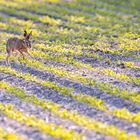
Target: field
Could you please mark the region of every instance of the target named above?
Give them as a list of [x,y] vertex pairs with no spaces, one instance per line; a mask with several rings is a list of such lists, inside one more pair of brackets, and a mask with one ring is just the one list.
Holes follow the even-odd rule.
[[[0,0],[0,140],[92,140],[140,140],[140,0]],[[7,55],[6,52],[6,42],[9,38],[14,37],[23,38],[23,32],[25,28],[28,32],[32,31],[32,38],[31,36],[32,47],[29,51],[32,57],[24,59],[20,56],[11,55],[10,59],[10,65],[6,65],[5,59]]]

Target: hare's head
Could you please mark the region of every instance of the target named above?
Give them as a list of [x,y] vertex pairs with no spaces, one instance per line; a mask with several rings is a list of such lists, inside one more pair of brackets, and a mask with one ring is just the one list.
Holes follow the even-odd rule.
[[24,41],[23,39],[24,43],[24,46],[28,47],[26,48],[31,48],[31,45],[30,38],[32,34],[32,30],[28,35],[27,32],[28,31],[24,30]]

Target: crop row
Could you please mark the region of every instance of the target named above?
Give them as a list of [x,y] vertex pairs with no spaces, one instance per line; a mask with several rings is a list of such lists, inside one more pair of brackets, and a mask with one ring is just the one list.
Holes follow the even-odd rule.
[[[81,56],[86,56],[94,59],[105,60],[109,61],[111,59],[107,58],[103,57],[104,56],[99,55],[96,53],[94,51],[96,51],[96,49],[92,49],[93,51],[93,52],[89,52],[90,51],[86,52],[82,51],[83,48],[84,50],[84,46],[78,45],[73,45],[73,46],[69,44],[63,44],[59,45],[61,44],[56,45],[52,44],[53,45],[49,44],[51,45],[44,45],[43,42],[40,44],[38,43],[34,45],[34,47],[35,49],[45,51],[46,54],[48,50],[49,51],[50,51],[55,53],[55,57],[58,54],[62,56],[63,54],[63,57],[66,57],[65,53],[66,55],[67,53],[70,54],[69,58],[73,59],[73,60],[75,59],[70,56],[72,55]],[[113,61],[113,63],[115,62],[115,64],[123,64],[128,67],[135,68],[133,69],[138,68],[140,67],[138,66],[136,66],[134,62],[130,61],[125,61],[119,60],[117,61]],[[51,55],[53,54],[48,54]]]
[[[138,93],[132,92],[131,91],[131,95],[130,92],[128,95],[130,94],[130,96],[127,96],[126,97],[126,93],[128,93],[126,90],[122,90],[118,88],[120,87],[114,86],[111,84],[103,82],[99,82],[101,83],[99,84],[100,83],[96,84],[95,85],[96,81],[92,79],[86,78],[80,75],[75,75],[81,78],[76,78],[81,80],[79,81],[82,81],[88,83],[88,84],[96,87],[100,89],[104,90],[109,93],[118,95],[119,93],[123,93],[119,95],[122,95],[120,96],[128,99],[130,99],[135,102],[138,103],[139,103],[138,98],[139,98],[137,94]],[[46,66],[42,63],[38,61],[32,60],[34,61],[28,60],[27,61],[29,62],[25,62],[23,61],[21,62],[27,63],[32,66],[38,67],[39,65],[39,68],[46,70],[50,70],[57,74],[64,76],[64,75],[68,76],[73,79],[75,79],[72,73],[68,72],[67,72],[63,70],[63,74],[61,70],[61,74],[60,71],[56,68],[54,68],[54,71],[52,67],[50,68],[46,68],[49,66]],[[5,59],[4,56],[6,55],[2,54],[4,55],[1,55],[1,58]],[[135,98],[131,96],[132,94],[133,96],[134,94]],[[69,76],[70,74],[71,76]],[[113,87],[113,91],[112,89]]]
[[[79,46],[74,46],[77,50],[74,51],[71,47],[71,49],[67,48],[65,48],[65,49],[61,47],[64,45],[59,45],[53,46],[55,45],[47,46],[43,45],[45,44],[35,44],[34,47],[38,49],[42,49],[41,50],[43,49],[45,52],[45,50],[48,51],[46,50],[53,51],[55,53],[55,57],[52,59],[56,59],[58,60],[57,58],[59,57],[66,58],[65,54],[63,53],[69,53],[73,55],[77,55],[80,56],[85,55],[98,59],[102,59],[102,57],[101,57],[96,54],[86,53],[82,52],[79,48],[83,48],[84,47],[77,45]],[[119,60],[114,63],[119,64],[125,64],[123,65],[131,68],[139,68],[139,66],[135,65],[135,63],[131,61],[125,61]],[[4,33],[4,32],[0,34],[0,36],[2,36],[5,35],[3,36],[13,37],[13,34]],[[69,62],[73,63],[74,61],[74,59],[70,59],[70,57],[66,59],[64,59],[66,60],[64,61],[69,60]],[[5,42],[4,40],[1,40],[1,43],[2,45],[6,43]],[[64,44],[66,46],[72,47],[72,46]],[[2,50],[4,51],[3,47],[1,47],[1,52]],[[59,53],[58,57],[57,55],[56,57],[56,53]],[[53,55],[49,53],[49,56],[50,54],[53,58]],[[119,76],[120,78],[121,80],[121,75]],[[83,66],[83,65],[84,64],[80,65]],[[16,36],[15,34],[14,36]],[[89,66],[88,64],[87,66]]]
[[[68,2],[62,1],[64,2],[60,4],[61,1],[57,0],[41,0],[41,1],[38,5],[38,3],[34,1],[26,2],[27,4],[32,5],[38,6],[40,3],[40,5],[42,4],[43,6],[44,2],[48,4],[52,3],[54,7],[55,6],[64,6],[63,8],[68,8],[64,11],[68,11],[68,9],[80,10],[84,12],[82,13],[87,13],[96,11],[98,9],[94,9],[92,8],[91,10],[92,5],[99,7],[97,8],[102,8],[102,9],[104,8],[112,10],[113,13],[117,11],[115,10],[118,10],[118,8],[116,8],[116,5],[122,5],[122,4],[124,5],[119,7],[119,12],[122,12],[127,11],[128,13],[133,12],[137,12],[134,14],[138,13],[135,8],[137,7],[136,2],[137,4],[137,0],[136,0],[133,2],[129,3],[129,9],[131,6],[131,11],[130,11],[127,6],[126,8],[126,3],[123,1],[115,2],[117,1],[105,1],[107,0],[98,1],[98,4],[97,1],[95,1],[87,0],[86,2],[82,0],[78,1]],[[19,1],[25,4],[25,1],[21,0]],[[14,2],[19,2],[18,0],[14,0]],[[46,6],[45,4],[44,8]],[[118,14],[117,16],[119,16]],[[71,11],[72,13],[72,10]],[[114,10],[116,11],[113,11]]]
[[55,83],[56,82],[52,82],[45,80],[45,81],[40,79],[35,76],[33,76],[28,73],[22,73],[10,68],[11,67],[1,66],[0,67],[0,71],[1,71],[15,75],[18,77],[21,77],[28,81],[32,81],[36,82],[53,89],[61,93],[62,94],[69,96],[79,101],[81,101],[89,104],[90,105],[95,107],[103,111],[111,114],[123,119],[126,119],[130,121],[137,121],[135,122],[140,123],[139,113],[134,114],[130,112],[126,109],[118,109],[110,110],[104,105],[104,101],[102,100],[100,100],[95,97],[87,95],[83,93],[79,93],[75,94],[77,95],[73,94],[74,90],[73,88],[69,88],[64,86],[60,86]]
[[[125,0],[123,1],[119,1],[111,0],[107,1],[109,0],[102,0],[103,6],[106,6],[107,8],[111,7],[112,10],[113,8],[116,12],[118,10],[125,13],[134,14],[136,15],[140,12],[136,10],[138,7],[139,0],[138,2],[138,0],[130,1],[130,0],[126,2],[128,2],[127,5]],[[118,5],[118,7],[115,6]]]
[[[101,82],[100,85],[102,86],[99,86],[99,84],[92,84],[95,86],[101,89],[104,88],[105,91],[107,91],[111,90],[110,92],[112,93],[115,92],[114,94],[117,94],[118,96],[118,92],[119,93],[121,89],[117,88],[119,87],[114,86],[110,85],[112,84],[106,83]],[[120,92],[124,94],[121,94],[121,96],[129,99],[131,98],[131,100],[134,100],[133,101],[138,103],[138,100],[136,99],[134,99],[135,98],[131,96],[134,95],[135,95],[135,97],[139,98],[137,94],[135,93],[131,93],[130,96],[126,96],[127,91],[125,90],[124,90]],[[115,75],[113,71],[112,73],[116,76],[116,74],[118,78],[119,77],[122,77],[121,80],[124,76],[124,79],[126,75],[123,75],[119,74],[117,75],[115,72]],[[138,83],[139,82],[139,78],[133,77],[132,80],[134,79],[136,83],[137,82]],[[82,64],[83,67],[83,65],[86,66],[87,68],[91,68],[91,66],[86,64]],[[116,91],[112,91],[111,89],[113,86],[114,88],[113,89]],[[67,61],[68,63],[70,59],[68,59],[68,61],[67,60],[66,58],[65,61]],[[44,57],[46,57],[46,52],[45,55],[41,55]],[[58,58],[60,57],[56,57],[57,59],[56,60],[61,58],[62,57]],[[33,64],[32,61],[30,64],[34,65]],[[40,63],[42,66],[42,63],[41,62],[37,62]],[[77,62],[75,62],[75,65],[77,65]],[[111,70],[108,70],[106,69],[107,72]],[[95,82],[93,79],[92,81],[94,81],[94,82],[91,83],[95,83]],[[79,65],[81,63],[78,63],[78,67]],[[41,52],[39,53],[43,53],[43,54],[45,53]],[[89,78],[88,80],[90,81],[92,80],[90,80]],[[67,74],[65,71],[66,75],[67,75]],[[49,58],[48,56],[47,59]],[[61,61],[63,60],[62,58]],[[94,70],[93,67],[92,69]],[[86,79],[85,76],[84,78]],[[73,62],[74,64],[74,61]],[[103,87],[104,86],[106,87]]]
[[[136,11],[136,7],[138,8],[136,3],[138,3],[138,1],[136,0],[130,3],[131,2],[127,2],[129,3],[129,7],[128,6],[127,4],[126,6],[126,1],[118,1],[116,2],[115,0],[111,1],[104,0],[100,1],[95,1],[87,0],[86,2],[83,0],[79,0],[81,1],[74,1],[73,3],[71,2],[65,2],[60,5],[62,5],[68,8],[80,10],[84,12],[85,13],[93,13],[97,11],[98,10],[97,8],[105,10],[108,10],[108,13],[105,11],[104,15],[105,14],[107,13],[107,15],[114,16],[116,12],[116,11],[122,14],[115,15],[117,16],[117,17],[125,14],[126,12],[130,14],[130,13],[137,14],[140,12],[138,11]],[[92,7],[95,6],[95,8]],[[131,8],[131,12],[130,9],[128,9]],[[123,7],[122,5],[123,2]],[[117,6],[120,5],[122,6]]]
[[[128,49],[132,50],[134,49],[137,50],[138,49],[138,47],[136,47],[136,45],[135,45],[135,41],[137,44],[140,44],[138,43],[139,42],[139,40],[138,41],[137,40],[136,41],[135,40],[129,40],[129,43],[128,44],[131,44],[131,46],[129,45],[129,46],[127,45],[125,43],[123,44],[124,41],[126,42],[128,42],[128,39],[125,39],[125,40],[123,39],[123,42],[121,42],[121,44],[119,46],[124,50],[125,48],[127,49],[128,48]],[[110,53],[116,53],[117,52],[116,49],[112,49],[112,48],[100,48],[100,47],[98,49],[102,50],[103,51],[106,52],[106,51],[109,51]],[[11,9],[10,10],[13,10],[13,12],[11,11],[11,13],[20,15],[20,16],[25,16],[25,14],[22,14],[22,12],[15,13],[15,10]],[[52,27],[50,28],[51,29],[51,33],[52,31],[57,31],[58,29],[55,27],[52,28]],[[105,46],[105,43],[104,44],[99,44],[99,42],[96,42],[97,47],[99,45],[100,46],[100,45],[104,45]],[[47,27],[47,30],[49,31],[49,27]],[[121,41],[120,39],[123,38],[121,37],[118,39],[119,40]],[[29,15],[26,14],[26,17],[28,17]],[[63,29],[59,30],[63,32]],[[68,30],[68,32],[70,32],[71,33],[71,31]],[[83,42],[86,42],[86,40],[84,40]],[[81,34],[81,32],[80,33],[81,35],[83,36],[83,34]],[[35,31],[37,35],[37,31]],[[38,16],[35,14],[35,16]],[[40,26],[40,29],[42,26]],[[76,32],[74,32],[74,35]],[[128,46],[127,48],[125,47]],[[8,10],[7,8],[6,10]],[[14,21],[14,20],[11,20]],[[30,23],[30,20],[29,23]],[[89,36],[88,34],[87,35]],[[29,18],[30,19],[30,17]],[[82,28],[80,27],[82,29]],[[65,30],[64,31],[65,32]],[[86,34],[86,32],[85,33]],[[77,42],[77,40],[76,41]],[[130,42],[130,41],[132,41]],[[133,42],[131,43],[131,42]],[[47,21],[47,20],[46,20]],[[90,28],[90,27],[89,27]],[[92,28],[91,29],[92,29]],[[57,30],[56,29],[57,29]],[[83,30],[82,31],[83,31]],[[60,32],[59,32],[60,33]],[[43,33],[44,34],[44,33]],[[76,34],[77,35],[77,34]],[[48,35],[47,35],[48,36]],[[91,35],[90,35],[91,36]],[[126,36],[126,35],[125,36]],[[127,35],[128,36],[128,35]],[[63,36],[64,37],[64,36]],[[49,38],[49,37],[48,37]],[[86,37],[87,38],[87,37]],[[66,39],[66,38],[65,38]],[[80,41],[80,40],[79,40]],[[81,40],[82,41],[82,40]],[[89,41],[89,40],[88,40]],[[125,41],[126,40],[126,41]],[[123,47],[124,46],[124,47]],[[132,47],[133,46],[133,47]],[[122,48],[123,47],[123,48]],[[133,47],[134,47],[134,48]],[[131,49],[132,48],[132,49]]]
[[[89,0],[86,1],[82,0],[79,1],[75,0],[70,1],[56,0],[40,0],[40,2],[35,1],[17,0],[9,1],[1,0],[0,10],[1,14],[0,21],[0,37],[4,39],[0,41],[0,58],[2,64],[6,57],[5,53],[5,38],[13,37],[13,33],[17,37],[21,35],[23,28],[27,28],[27,32],[31,27],[33,31],[33,37],[36,42],[30,52],[33,57],[32,59],[25,59],[17,58],[22,65],[27,65],[37,71],[47,72],[68,80],[98,89],[103,93],[108,94],[113,94],[115,98],[121,98],[131,104],[140,106],[140,96],[138,92],[130,91],[128,91],[130,85],[131,87],[140,85],[140,77],[133,76],[133,72],[129,75],[127,69],[123,70],[118,66],[123,65],[132,68],[136,70],[140,68],[133,60],[139,60],[138,52],[140,51],[139,46],[140,41],[139,36],[139,11],[134,8],[138,8],[134,2],[129,2],[128,10],[123,1],[117,2],[119,1],[112,0],[116,4],[112,4],[111,0],[93,1]],[[121,129],[116,126],[107,124],[89,117],[82,115],[78,112],[73,110],[69,111],[62,106],[51,101],[39,98],[32,94],[28,94],[25,89],[19,87],[14,83],[11,85],[7,82],[0,80],[0,90],[4,90],[10,94],[13,94],[22,100],[39,106],[50,111],[56,115],[74,122],[78,125],[106,135],[112,136],[117,139],[129,139],[136,140],[140,139],[140,136],[133,133],[126,132],[125,126]],[[14,75],[14,77],[21,78],[26,81],[38,83],[38,84],[50,89],[56,91],[62,95],[72,97],[77,103],[81,102],[85,103],[90,107],[96,108],[97,110],[121,121],[126,121],[126,123],[135,123],[140,124],[140,112],[134,113],[128,110],[129,107],[119,109],[113,105],[113,109],[106,104],[106,100],[102,100],[87,93],[77,92],[77,87],[70,88],[66,86],[61,85],[61,81],[57,83],[50,80],[42,80],[37,72],[35,76],[30,73],[32,72],[26,73],[8,66],[1,65],[0,68],[1,73],[8,73],[8,75]],[[34,127],[43,132],[62,139],[81,139],[86,140],[84,134],[64,129],[60,126],[43,121],[38,119],[34,116],[28,116],[25,112],[21,112],[15,109],[12,104],[7,105],[0,102],[0,112],[3,112],[7,116],[23,124]],[[108,82],[102,82],[106,79],[101,80],[103,75],[117,83],[125,82],[124,85],[128,85],[123,88],[114,85]],[[64,64],[70,66],[75,69],[81,69],[77,72],[71,72],[62,66],[53,66],[56,61],[58,65]],[[90,78],[79,73],[84,70],[87,70],[97,76]],[[107,64],[112,66],[115,65],[115,67],[105,68],[100,64]],[[4,140],[9,133],[5,133],[0,129],[3,135],[1,136]],[[100,61],[97,67],[92,66],[92,64],[96,66],[96,61]],[[117,7],[121,10],[116,15]],[[17,136],[17,134],[12,134],[13,138]],[[129,57],[129,61],[123,61]],[[12,56],[11,55],[10,60],[14,60]],[[90,58],[94,61],[89,61]],[[51,61],[53,64],[49,65]]]
[[71,130],[67,130],[62,128],[58,125],[51,123],[45,123],[45,121],[40,119],[39,121],[35,116],[31,115],[31,116],[27,114],[23,114],[23,113],[15,109],[14,108],[12,104],[8,104],[8,105],[0,103],[0,111],[7,115],[8,117],[13,119],[21,123],[25,124],[29,126],[32,126],[38,129],[43,132],[59,138],[61,138],[65,140],[80,140],[80,139],[82,140],[82,135],[78,134],[75,132]]
[[98,59],[103,61],[104,60],[109,61],[113,61],[113,63],[117,64],[115,65],[120,64],[124,64],[124,66],[129,67],[135,69],[140,68],[139,66],[135,65],[136,64],[132,61],[128,61],[118,60],[116,61],[110,60],[110,58],[99,55],[96,53],[94,51],[96,51],[96,48],[95,50],[93,49],[93,52],[90,52],[91,51],[86,52],[82,51],[84,48],[84,46],[78,45],[74,46],[76,45],[73,46],[69,44],[63,44],[59,45],[61,44],[56,45],[52,44],[53,45],[49,44],[51,45],[44,45],[43,42],[40,44],[38,43],[34,45],[35,50],[36,49],[39,49],[45,51],[47,54],[47,51],[50,51],[55,53],[56,56],[57,53],[65,56],[63,57],[66,57],[65,53],[66,55],[67,53],[70,54],[69,58],[71,58],[71,55],[75,55],[80,57],[81,56],[86,56],[94,59]]
[[[116,54],[121,54],[120,52],[115,49],[117,48],[113,49],[109,47],[109,44],[104,43],[106,42],[101,41],[103,37],[98,40],[100,41],[98,41],[93,45],[95,46],[90,46],[86,48],[91,49],[96,48],[95,50],[97,49],[103,51],[104,53],[107,52],[114,53],[114,54],[118,53]],[[122,41],[122,39],[119,41],[123,42],[118,46],[122,46],[120,47],[124,50],[125,50],[125,48],[127,47],[123,48],[122,47],[123,46],[128,46],[128,49],[131,50],[136,50],[134,51],[138,50],[137,44],[139,44],[139,40],[129,40],[129,41],[132,41],[127,44],[132,44],[131,45],[131,46],[129,45],[129,46],[125,44],[125,42],[128,42],[128,39],[126,37],[125,41],[124,38]],[[102,57],[94,53],[83,53],[87,56],[95,58],[102,58]],[[47,38],[48,38],[50,37],[46,34],[45,36],[45,33],[42,33],[37,30],[33,29],[35,30],[33,30],[35,35],[37,35],[37,33],[40,37],[41,35],[45,37],[46,36],[48,36]],[[15,29],[8,25],[8,27],[6,24],[2,23],[1,24],[2,29],[4,27],[9,30],[9,29],[12,30],[10,29],[14,30],[12,29],[16,30]],[[12,22],[16,21],[17,18],[10,18],[9,20]],[[20,22],[16,22],[19,23],[22,23],[22,26],[24,22],[21,20],[21,22],[20,21],[19,19],[18,21]],[[31,21],[28,22],[24,24],[28,24],[32,25],[33,24],[29,22]],[[129,37],[130,35],[134,38],[135,36],[133,37],[133,34],[132,34],[128,35],[130,34],[126,35]],[[50,28],[51,29],[51,33],[53,28],[56,30],[55,27],[52,28]],[[21,31],[21,28],[16,29],[19,31]],[[125,53],[128,55],[130,55],[127,52]],[[133,67],[137,67],[135,66],[130,66]],[[104,46],[104,47],[100,47],[100,46]],[[121,62],[124,64],[127,64],[125,63]],[[63,33],[63,30],[59,30],[62,31]],[[49,30],[49,27],[48,29],[46,30]],[[106,37],[105,41],[107,39]],[[108,47],[105,47],[106,45]],[[120,63],[120,62],[121,61],[117,62]],[[127,66],[129,66],[128,64]],[[51,36],[52,38],[52,35]],[[124,45],[123,43],[124,42]]]
[[[126,74],[122,73],[117,73],[114,71],[110,69],[100,67],[96,68],[92,67],[90,64],[86,64],[78,61],[76,59],[72,59],[74,58],[70,56],[66,57],[64,54],[56,55],[46,52],[43,52],[38,50],[34,50],[32,51],[31,49],[30,53],[31,51],[32,56],[37,57],[35,56],[39,56],[39,57],[51,60],[55,60],[56,61],[65,63],[72,64],[79,67],[84,68],[86,68],[95,72],[102,74],[108,75],[118,79],[123,80],[127,82],[134,83],[138,85],[140,84],[140,78],[133,76],[127,76]],[[39,46],[38,44],[37,46]]]
[[138,85],[140,85],[140,78],[138,77],[132,76],[128,76],[124,73],[119,73],[114,71],[110,69],[101,67],[95,68],[91,65],[90,64],[86,64],[82,62],[78,61],[72,57],[69,56],[67,57],[62,54],[58,55],[52,55],[51,53],[39,51],[37,50],[35,50],[31,51],[33,50],[30,51],[33,57],[36,57],[37,56],[41,58],[45,58],[47,60],[53,60],[64,63],[73,64],[75,66],[82,68],[87,68],[89,70],[99,73],[103,75],[108,75],[113,77],[117,79],[123,80],[127,82],[134,83]]
[[[7,82],[1,81],[0,84],[1,88],[5,89],[8,92],[17,96],[23,100],[27,101],[40,106],[45,109],[49,109],[50,110],[57,115],[63,118],[65,118],[73,121],[80,125],[104,134],[109,135],[115,137],[119,139],[126,139],[130,138],[133,140],[139,139],[137,138],[140,136],[136,137],[133,133],[126,134],[126,132],[115,127],[116,126],[104,124],[100,122],[81,115],[76,112],[69,112],[68,110],[60,108],[61,107],[54,103],[49,101],[50,102],[38,98],[33,95],[28,95],[25,91],[14,86],[11,86],[6,83]],[[33,116],[25,115],[18,111],[14,109],[13,108],[11,105],[8,105],[0,104],[0,110],[10,117],[28,125],[31,125],[38,128],[39,129],[48,133],[53,134],[58,136],[63,135],[63,137],[63,138],[68,137],[66,138],[73,138],[74,134],[72,132],[69,134],[66,130],[67,133],[63,134],[62,135],[60,130],[62,130],[58,127],[56,129],[54,123],[51,127],[49,124],[44,124],[44,121],[40,120],[38,120]],[[50,132],[51,128],[53,125],[53,129],[55,130],[59,129],[59,131],[51,131]],[[76,134],[77,138],[80,138],[80,136]],[[73,136],[69,135],[72,134],[72,135]],[[64,135],[66,136],[64,137]],[[55,133],[56,132],[58,133]],[[67,134],[67,136],[66,135]]]
[[[52,6],[48,5],[43,5],[41,2],[40,7],[42,8],[39,8],[39,5],[33,2],[31,3],[35,5],[34,8],[31,9],[31,6],[29,9],[26,5],[26,7],[23,6],[24,4],[22,6],[24,7],[19,7],[18,5],[19,9],[24,8],[28,9],[28,12],[33,10],[34,13],[36,11],[42,14],[48,14],[49,13],[50,15],[50,13],[54,13],[54,10],[58,11],[56,12],[55,13],[55,17],[56,15],[57,13],[57,16],[59,16],[59,18],[63,16],[61,14],[60,16],[61,13],[66,14],[66,13],[69,14],[70,12],[70,14],[74,13],[72,14],[76,13],[76,11],[72,12],[73,11],[68,9],[70,8],[67,9],[63,7],[65,6],[57,5],[52,5],[54,6],[50,5]],[[73,3],[68,3],[68,7],[69,6],[73,5]],[[76,3],[74,8],[76,9],[78,8],[76,8],[77,6],[77,5]],[[47,12],[47,13],[46,12],[46,7],[48,9]],[[118,21],[120,22],[120,17],[119,17]],[[122,16],[123,20],[121,20],[122,21],[124,21],[124,16],[123,18]],[[117,19],[116,18],[114,19],[113,17],[113,21]],[[49,12],[49,8],[50,10],[52,12]],[[79,13],[79,11],[77,11],[78,15]],[[78,6],[82,6],[83,5],[78,5]],[[17,9],[17,6],[13,7],[15,8],[16,7]],[[89,6],[87,9],[89,10]],[[128,25],[128,21],[127,19],[127,23]],[[63,9],[63,10],[60,9],[64,8]],[[132,23],[129,24],[132,25]],[[85,10],[84,13],[85,15]],[[90,17],[92,20],[91,16]],[[126,23],[125,21],[124,24]],[[100,23],[96,24],[97,25]],[[58,14],[59,12],[60,14]],[[109,13],[108,15],[110,15]],[[12,7],[12,4],[11,5]],[[53,12],[52,11],[53,9]],[[112,20],[112,17],[111,18]],[[94,23],[95,25],[95,22]],[[105,22],[104,23],[105,25]]]
[[[9,6],[20,9],[23,9],[24,7],[24,11],[25,9],[29,12],[37,12],[41,14],[48,14],[46,15],[54,13],[54,10],[57,10],[57,12],[55,12],[55,17],[56,15],[57,14],[58,18],[65,17],[65,16],[63,15],[67,13],[67,15],[69,11],[71,15],[72,14],[71,11],[64,9],[64,10],[60,10],[63,8],[62,7],[58,7],[61,5],[57,6],[59,5],[48,6],[50,5],[45,5],[41,4],[40,6],[42,7],[40,9],[39,6],[34,3],[33,4],[35,5],[34,9],[30,7],[22,5],[19,7],[18,5],[18,7],[11,4]],[[30,18],[33,18],[33,20],[38,19],[37,17],[38,16],[34,14],[34,16],[29,15],[29,19]],[[89,16],[91,17],[84,21],[87,22],[89,20],[91,20],[89,19],[93,16]],[[21,14],[23,15],[27,17],[28,17],[26,14]],[[99,21],[98,20],[98,25],[96,22],[96,26],[99,25]],[[44,21],[47,21],[47,17],[49,16],[46,16],[46,20]],[[75,25],[73,26],[71,27],[78,27]],[[63,11],[65,12],[61,15],[61,14]],[[75,19],[79,18],[75,16]],[[118,19],[118,22],[120,22],[120,19]],[[95,25],[96,20],[96,18],[94,23]],[[48,9],[46,13],[46,8]],[[68,19],[70,20],[71,18],[69,17]],[[114,19],[113,20],[113,21],[117,19],[116,18]],[[79,14],[79,11],[76,13]],[[5,4],[5,2],[2,3]],[[72,12],[75,13],[75,12],[76,11]],[[105,25],[105,24],[106,23],[102,24]],[[20,11],[19,14],[21,13]],[[124,24],[126,23],[125,21]],[[130,25],[132,24],[131,22]],[[54,9],[52,9],[53,7]],[[50,12],[49,10],[50,8]],[[51,11],[53,10],[53,12]],[[27,12],[23,12],[25,13]],[[59,15],[58,13],[60,13]],[[122,19],[121,21],[123,21]],[[108,25],[107,23],[106,25]],[[59,11],[58,10],[59,8]],[[73,17],[74,19],[74,16]]]
[[24,64],[27,64],[38,69],[38,68],[45,71],[49,71],[55,74],[66,77],[70,79],[75,80],[88,85],[96,87],[99,89],[104,91],[110,94],[112,94],[118,96],[118,95],[123,98],[129,99],[136,103],[140,104],[139,99],[140,98],[138,93],[134,92],[128,92],[128,91],[124,89],[124,90],[121,89],[117,86],[115,86],[109,83],[103,82],[97,82],[96,80],[89,78],[87,78],[78,74],[73,74],[75,73],[65,71],[64,69],[60,67],[60,68],[52,66],[48,66],[41,62],[36,60],[27,60],[25,61],[20,59],[20,62]]
[[13,132],[7,132],[2,128],[0,126],[0,139],[5,140],[23,140],[25,139],[21,136]]

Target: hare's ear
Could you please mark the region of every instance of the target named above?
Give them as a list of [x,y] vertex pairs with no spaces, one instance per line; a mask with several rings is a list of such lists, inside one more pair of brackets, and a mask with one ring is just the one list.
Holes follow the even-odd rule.
[[27,31],[25,29],[24,31],[24,37],[28,36],[27,35]]
[[31,37],[32,33],[32,31],[27,35],[26,39],[29,39]]

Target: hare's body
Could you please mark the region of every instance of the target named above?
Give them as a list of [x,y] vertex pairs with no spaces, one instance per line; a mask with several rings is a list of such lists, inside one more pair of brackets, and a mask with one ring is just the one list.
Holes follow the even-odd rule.
[[17,54],[17,52],[21,54],[23,57],[24,59],[24,53],[28,54],[30,56],[28,52],[28,48],[31,48],[31,45],[29,40],[31,33],[31,31],[29,35],[28,36],[26,31],[25,30],[24,37],[26,38],[22,39],[16,38],[12,38],[8,39],[6,46],[6,50],[7,54],[6,60],[7,64],[9,63],[8,60],[9,56],[10,58],[11,53],[12,53],[16,52]]
[[12,38],[8,39],[6,46],[6,49],[7,53],[13,52],[16,51],[23,52],[27,52],[27,49],[24,45],[24,41],[21,39],[15,38]]

